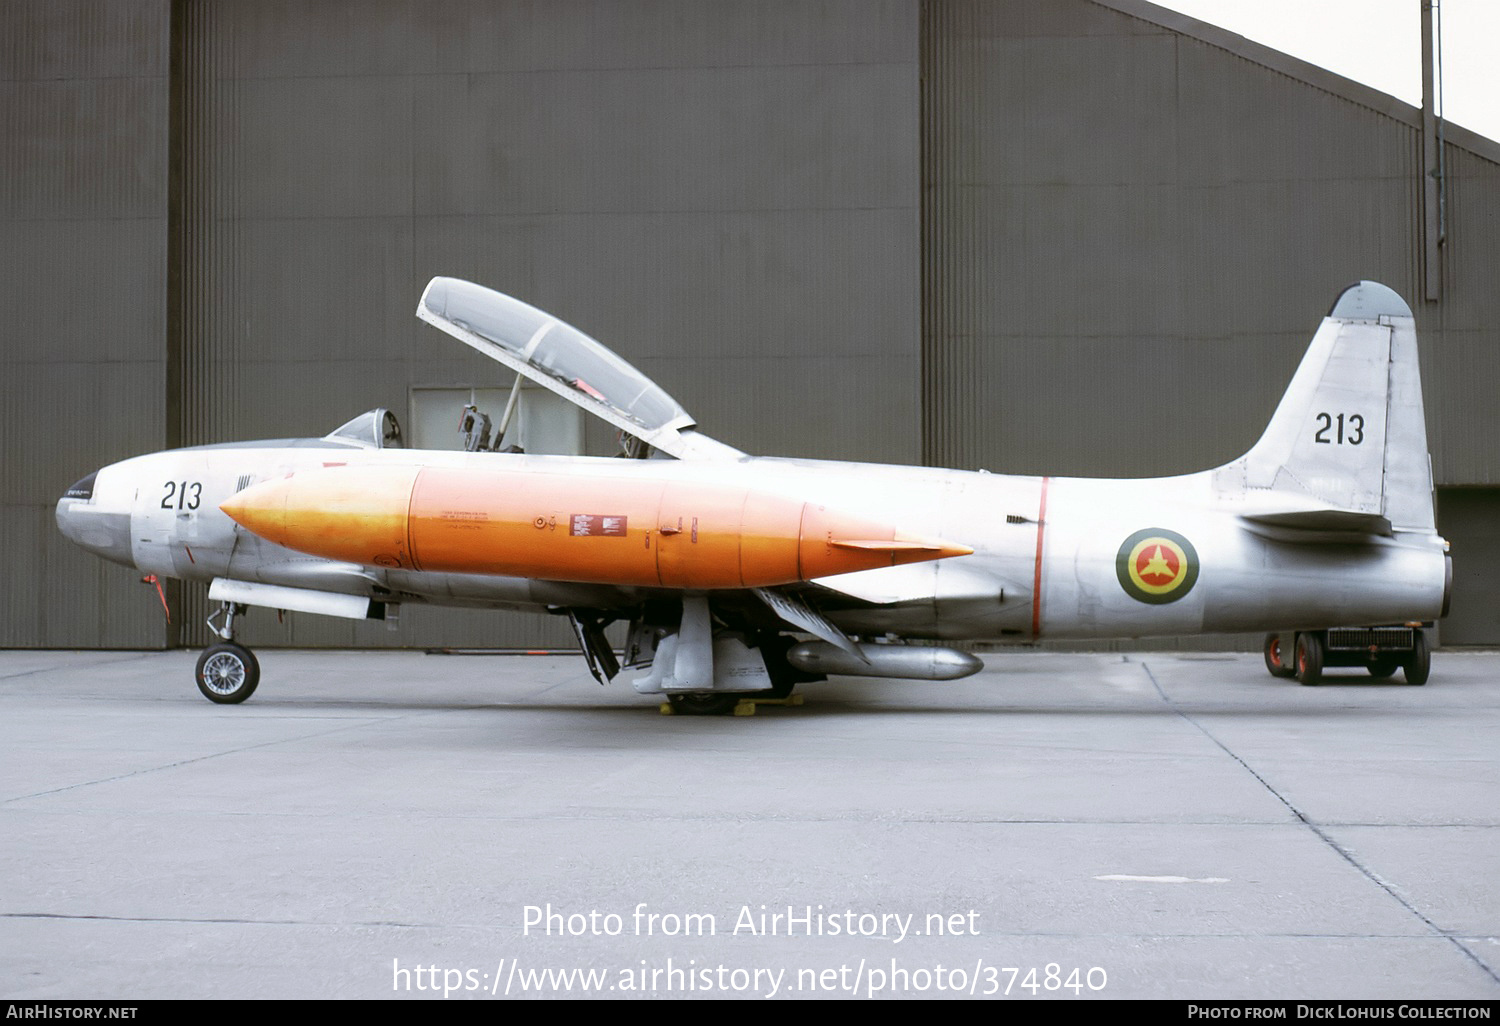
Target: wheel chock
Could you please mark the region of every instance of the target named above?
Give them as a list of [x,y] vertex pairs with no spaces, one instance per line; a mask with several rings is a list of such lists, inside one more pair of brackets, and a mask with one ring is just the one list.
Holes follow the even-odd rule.
[[[756,707],[761,705],[787,707],[801,707],[804,703],[804,696],[800,694],[794,694],[782,699],[768,698],[745,698],[738,702],[732,711],[733,716],[754,716]],[[669,701],[659,703],[658,710],[660,715],[669,716],[677,714]]]

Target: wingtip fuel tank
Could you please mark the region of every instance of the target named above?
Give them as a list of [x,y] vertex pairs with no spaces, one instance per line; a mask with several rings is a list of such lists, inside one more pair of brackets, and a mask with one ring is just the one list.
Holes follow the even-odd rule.
[[221,509],[244,528],[275,544],[324,558],[395,569],[518,576],[598,584],[697,589],[768,587],[856,571],[970,554],[973,549],[946,540],[905,535],[891,526],[816,503],[741,487],[649,472],[586,476],[532,469],[462,470],[431,466],[375,464],[312,469],[253,485],[222,503]]

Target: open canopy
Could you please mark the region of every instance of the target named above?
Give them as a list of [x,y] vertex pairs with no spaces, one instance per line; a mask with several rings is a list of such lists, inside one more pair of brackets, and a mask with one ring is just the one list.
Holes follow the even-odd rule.
[[558,319],[519,300],[458,278],[434,277],[424,291],[416,316],[663,452],[683,458],[739,453],[690,431],[695,422],[679,404],[660,387],[604,345]]

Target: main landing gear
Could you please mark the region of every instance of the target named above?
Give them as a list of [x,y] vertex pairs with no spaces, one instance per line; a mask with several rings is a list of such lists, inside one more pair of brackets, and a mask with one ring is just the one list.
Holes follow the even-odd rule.
[[1304,686],[1323,683],[1325,667],[1364,667],[1373,679],[1385,680],[1401,668],[1407,685],[1425,686],[1430,672],[1430,650],[1421,627],[1403,626],[1388,627],[1334,628],[1290,634],[1271,634],[1266,636],[1263,649],[1266,668],[1274,677],[1295,678]]
[[[255,656],[249,649],[234,642],[232,628],[234,617],[246,613],[247,607],[241,604],[224,603],[219,611],[207,619],[208,627],[222,640],[205,649],[198,659],[195,674],[199,690],[209,700],[218,704],[238,704],[249,698],[254,692],[259,682],[260,670]],[[222,617],[222,626],[214,621]]]

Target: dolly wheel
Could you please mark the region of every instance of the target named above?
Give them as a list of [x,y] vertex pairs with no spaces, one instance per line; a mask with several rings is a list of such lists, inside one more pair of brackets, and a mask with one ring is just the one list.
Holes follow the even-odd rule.
[[1323,643],[1322,636],[1314,631],[1297,634],[1296,649],[1296,676],[1300,683],[1306,686],[1321,684],[1323,664]]
[[1288,653],[1279,634],[1267,634],[1264,641],[1263,652],[1267,670],[1273,677],[1284,678],[1294,677],[1296,673],[1295,669],[1287,659]]
[[1415,630],[1413,648],[1402,664],[1407,685],[1421,686],[1426,684],[1430,671],[1430,653],[1424,633],[1420,630]]

